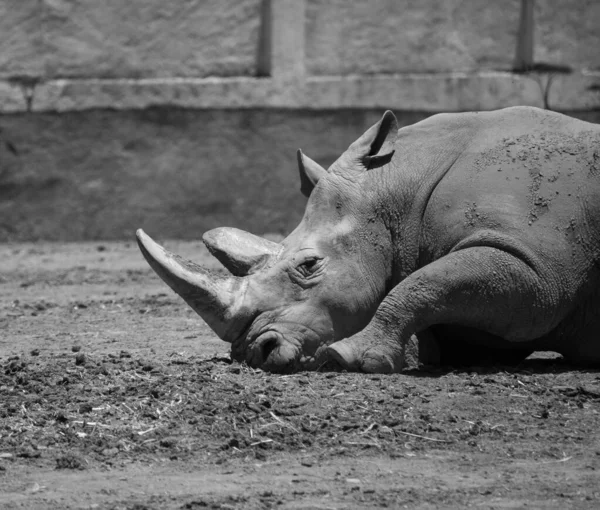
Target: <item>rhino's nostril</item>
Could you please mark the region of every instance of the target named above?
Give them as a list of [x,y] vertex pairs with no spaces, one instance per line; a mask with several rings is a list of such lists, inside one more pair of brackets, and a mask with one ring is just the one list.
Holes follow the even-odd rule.
[[273,350],[277,347],[278,343],[278,342],[277,338],[273,337],[264,342],[262,346],[262,355],[263,361],[266,361]]
[[255,344],[254,353],[252,361],[255,365],[269,371],[281,373],[293,370],[294,363],[300,353],[298,349],[284,338],[279,332],[269,331],[259,338]]

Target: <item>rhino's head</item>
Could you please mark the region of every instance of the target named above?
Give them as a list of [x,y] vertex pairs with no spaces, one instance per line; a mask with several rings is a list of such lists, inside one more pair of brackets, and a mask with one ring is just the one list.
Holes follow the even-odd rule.
[[210,252],[230,271],[230,276],[211,274],[201,267],[168,252],[139,229],[137,233],[138,244],[144,256],[156,273],[201,316],[220,338],[232,344],[232,357],[253,366],[276,372],[314,370],[327,361],[326,346],[357,332],[367,324],[384,296],[391,277],[391,245],[387,231],[377,217],[375,192],[364,177],[368,169],[387,164],[393,155],[387,138],[397,132],[395,116],[387,111],[383,118],[350,147],[327,171],[298,151],[302,192],[309,197],[305,214],[299,226],[282,243],[275,243],[235,228],[217,228],[204,234],[203,239]]

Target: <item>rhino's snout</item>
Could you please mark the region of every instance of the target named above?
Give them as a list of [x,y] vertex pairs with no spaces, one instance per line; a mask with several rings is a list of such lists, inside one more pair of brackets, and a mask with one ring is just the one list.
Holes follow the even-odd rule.
[[252,365],[273,372],[289,372],[293,371],[296,364],[299,353],[297,348],[288,341],[285,340],[281,334],[275,331],[268,331],[259,336],[255,341],[251,349],[251,354],[248,361]]

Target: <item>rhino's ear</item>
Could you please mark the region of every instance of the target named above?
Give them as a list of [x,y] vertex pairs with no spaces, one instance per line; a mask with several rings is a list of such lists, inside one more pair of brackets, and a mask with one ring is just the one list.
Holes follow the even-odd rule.
[[[396,117],[392,112],[388,110],[384,114],[380,121],[367,130],[363,135],[350,146],[349,151],[353,154],[359,157],[367,170],[380,167],[390,162],[394,153],[393,144],[397,137],[398,125]],[[382,154],[378,154],[382,148],[383,148]]]
[[321,177],[327,174],[327,171],[317,163],[302,153],[301,149],[298,149],[297,156],[301,185],[301,191],[304,196],[309,197],[313,189]]
[[227,227],[219,227],[211,230],[203,234],[203,241],[212,255],[216,257],[234,276],[246,276],[257,266],[270,257],[279,253],[282,249],[282,245],[244,231],[239,229]]

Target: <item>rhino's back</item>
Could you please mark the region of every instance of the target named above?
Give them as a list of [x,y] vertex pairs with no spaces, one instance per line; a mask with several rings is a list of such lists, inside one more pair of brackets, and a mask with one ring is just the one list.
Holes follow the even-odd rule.
[[436,121],[445,126],[442,130],[452,132],[460,151],[452,165],[436,183],[426,207],[423,228],[434,241],[432,256],[440,256],[465,238],[479,231],[492,231],[512,238],[538,252],[558,253],[558,257],[584,239],[588,251],[595,253],[600,249],[600,126],[536,108],[517,107],[486,113],[437,116],[427,120],[433,125]]

